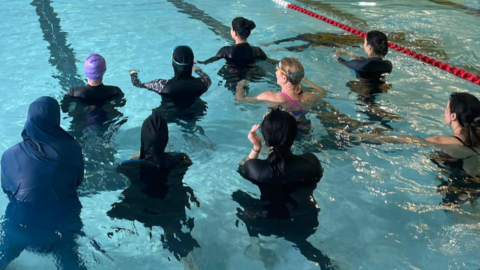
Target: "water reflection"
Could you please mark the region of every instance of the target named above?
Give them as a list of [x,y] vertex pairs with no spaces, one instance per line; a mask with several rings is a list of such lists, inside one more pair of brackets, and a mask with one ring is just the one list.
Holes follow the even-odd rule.
[[[317,47],[363,47],[364,39],[361,37],[347,33],[327,33],[320,32],[316,33],[309,33],[301,34],[295,37],[283,39],[263,44],[264,46],[277,45],[288,42],[301,41],[307,43],[305,44],[285,47],[284,49],[293,52],[301,52],[310,47],[316,48]],[[398,44],[434,57],[439,59],[446,60],[448,59],[448,55],[443,51],[436,47],[443,44],[441,42],[433,39],[423,40],[414,38],[410,39],[407,38],[407,33],[397,32],[393,32],[388,34],[389,41],[393,42]]]
[[[191,232],[194,227],[194,219],[186,215],[186,208],[191,209],[193,205],[200,206],[199,202],[196,198],[192,189],[184,184],[182,180],[189,167],[183,165],[169,171],[165,170],[160,170],[155,167],[144,166],[141,162],[130,162],[120,165],[118,168],[119,172],[127,176],[131,182],[130,186],[122,192],[123,200],[112,205],[112,209],[107,212],[110,217],[115,218],[142,222],[148,229],[158,225],[164,229],[160,239],[164,248],[170,251],[176,259],[187,265],[191,269],[195,269],[196,262],[194,261],[192,252],[200,247],[197,241],[192,237]],[[150,232],[150,240],[154,236]]]
[[[439,5],[447,6],[448,7],[463,10],[465,10],[467,14],[471,15],[478,16],[480,15],[480,9],[478,8],[474,8],[464,5],[452,2],[453,1],[443,0],[427,0],[429,1]],[[474,0],[473,1],[469,1],[474,5],[477,5],[477,7],[479,3]]]
[[318,219],[318,215],[320,209],[313,196],[316,185],[290,187],[286,188],[281,188],[271,184],[259,184],[261,192],[260,199],[253,198],[250,194],[239,190],[232,194],[233,200],[239,204],[243,209],[237,207],[237,216],[245,225],[252,242],[246,250],[246,255],[252,258],[261,260],[267,269],[273,269],[278,262],[273,251],[262,247],[259,238],[260,235],[281,237],[290,242],[296,247],[305,258],[317,264],[323,269],[336,269],[332,260],[309,242],[307,238],[314,234],[319,224]]
[[442,151],[437,151],[430,156],[431,161],[438,166],[442,176],[440,179],[441,183],[437,188],[438,193],[444,195],[442,203],[446,205],[455,205],[462,204],[467,202],[472,203],[476,201],[480,196],[480,157],[472,151],[465,153],[445,149]]
[[120,176],[115,170],[116,166],[115,156],[117,151],[111,146],[122,125],[126,123],[127,119],[123,115],[118,109],[124,106],[126,101],[122,95],[117,95],[114,99],[105,101],[86,100],[65,96],[61,103],[61,107],[63,112],[68,114],[71,119],[69,131],[77,140],[82,145],[85,161],[86,177],[79,189],[79,194],[88,194],[95,192],[106,190],[116,190],[121,188],[125,188],[128,184],[124,177]]
[[80,218],[81,205],[77,197],[60,205],[42,206],[38,204],[23,203],[15,201],[11,201],[8,205],[1,226],[3,231],[2,238],[0,242],[0,269],[4,269],[25,250],[44,255],[53,255],[55,261],[57,266],[63,269],[87,269],[79,253],[78,246],[75,240],[80,236],[84,236],[82,230],[83,224]]
[[341,21],[359,29],[366,30],[370,28],[367,21],[358,17],[353,14],[347,12],[335,7],[330,4],[327,4],[317,0],[299,0],[300,3],[309,5],[309,6],[317,8],[326,12],[333,15]]
[[191,105],[187,106],[178,106],[170,102],[166,102],[162,100],[162,102],[160,106],[152,110],[152,114],[156,114],[161,115],[164,120],[168,123],[174,123],[182,128],[183,131],[188,133],[193,134],[198,131],[202,135],[204,135],[203,128],[196,124],[203,119],[207,112],[208,108],[208,104],[198,97]]
[[352,81],[346,84],[351,90],[351,91],[357,94],[357,100],[361,102],[356,104],[365,108],[359,112],[364,114],[370,122],[376,122],[387,129],[393,130],[389,123],[392,120],[398,120],[402,117],[382,108],[379,104],[376,103],[376,99],[379,94],[387,93],[391,89],[391,85],[386,83],[382,84],[372,84],[365,81],[360,80],[358,81]]
[[231,40],[230,35],[230,27],[223,24],[219,21],[208,15],[205,11],[201,10],[194,5],[186,2],[182,0],[166,0],[171,3],[179,10],[178,12],[186,14],[192,19],[200,21],[205,24],[208,28],[210,30],[225,41],[229,42],[229,43],[233,44],[233,40]]

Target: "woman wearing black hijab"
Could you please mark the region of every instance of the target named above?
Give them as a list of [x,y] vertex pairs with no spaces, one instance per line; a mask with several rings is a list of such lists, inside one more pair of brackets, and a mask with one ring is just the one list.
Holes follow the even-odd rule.
[[[194,219],[187,216],[185,208],[191,209],[192,203],[200,207],[192,189],[184,184],[182,180],[188,168],[192,163],[188,156],[182,153],[165,153],[165,149],[168,142],[168,128],[167,124],[160,115],[151,115],[144,121],[141,132],[141,144],[140,155],[138,159],[132,159],[124,162],[118,167],[118,171],[128,177],[132,185],[122,192],[124,199],[120,202],[113,204],[111,209],[107,213],[110,217],[142,222],[148,229],[158,225],[164,229],[161,237],[164,247],[170,251],[176,259],[190,265],[195,264],[191,252],[200,246],[190,233],[194,226]],[[185,226],[189,228],[187,232],[181,228]]]
[[[141,83],[138,78],[138,74],[136,70],[130,70],[131,79],[134,86],[147,89],[156,92],[162,96],[162,103],[167,102],[179,107],[187,107],[194,103],[196,99],[200,97],[203,93],[207,91],[211,84],[210,77],[198,67],[194,66],[194,55],[192,49],[187,46],[178,46],[174,48],[172,58],[172,64],[174,71],[174,77],[168,80],[164,79],[157,79],[147,83]],[[192,69],[200,77],[195,79],[192,75]]]

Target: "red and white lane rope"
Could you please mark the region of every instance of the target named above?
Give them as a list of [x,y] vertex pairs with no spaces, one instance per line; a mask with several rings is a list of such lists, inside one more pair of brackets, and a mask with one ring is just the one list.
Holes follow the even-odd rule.
[[[410,56],[430,65],[441,69],[455,75],[456,76],[476,84],[480,86],[480,76],[472,74],[464,70],[451,65],[447,63],[444,63],[435,59],[413,51],[399,45],[389,42],[389,46],[390,48],[409,56]],[[358,36],[365,38],[367,34],[364,32],[321,15],[298,6],[282,0],[271,0],[284,8],[295,10],[312,17],[323,21],[334,26]]]

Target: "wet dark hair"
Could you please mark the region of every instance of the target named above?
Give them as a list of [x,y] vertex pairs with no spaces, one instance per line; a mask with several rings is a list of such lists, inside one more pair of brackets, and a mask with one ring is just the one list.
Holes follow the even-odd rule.
[[174,78],[177,79],[188,78],[192,77],[192,70],[194,62],[194,54],[191,48],[187,46],[177,46],[174,50],[172,57],[172,64],[174,71]]
[[464,142],[466,146],[472,147],[476,147],[480,146],[480,134],[476,125],[480,124],[480,101],[474,96],[468,93],[452,93],[450,96],[450,112],[456,114],[456,118],[462,128],[461,134],[464,136]]
[[256,25],[253,21],[246,19],[242,17],[236,17],[232,22],[232,27],[233,31],[237,32],[240,38],[242,39],[246,39],[250,36],[251,30],[255,29]]
[[261,132],[267,147],[271,147],[273,148],[267,159],[269,162],[274,174],[278,177],[283,178],[285,175],[285,160],[288,156],[292,155],[291,148],[296,137],[297,133],[297,123],[292,114],[284,110],[280,105],[275,108],[270,108],[263,120],[261,124]]
[[379,55],[386,56],[388,52],[388,41],[387,37],[384,33],[379,31],[374,30],[367,33],[367,38],[366,36],[367,44],[371,46],[372,46],[374,52]]

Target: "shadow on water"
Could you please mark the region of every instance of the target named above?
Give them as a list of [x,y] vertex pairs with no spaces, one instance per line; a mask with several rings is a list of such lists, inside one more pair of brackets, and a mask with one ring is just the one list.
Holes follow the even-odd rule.
[[[480,16],[480,9],[478,8],[473,8],[463,5],[459,4],[446,0],[426,0],[436,4],[441,5],[452,8],[463,10],[465,10],[467,14],[476,16]],[[479,2],[476,2],[477,6]]]
[[[146,227],[151,229],[155,226],[163,227],[163,233],[160,238],[164,248],[170,251],[178,261],[191,265],[197,265],[194,261],[192,252],[200,247],[197,241],[192,237],[191,232],[194,227],[194,219],[186,215],[186,208],[191,209],[193,205],[199,207],[200,203],[196,198],[192,189],[183,183],[183,178],[188,169],[188,166],[179,166],[169,171],[165,170],[160,170],[155,167],[142,166],[141,162],[129,162],[118,167],[119,172],[127,176],[131,182],[130,186],[122,192],[123,200],[112,205],[112,209],[107,212],[110,217],[115,218],[141,222]],[[153,237],[152,232],[150,232],[150,241]],[[109,234],[113,237],[113,232]],[[195,269],[193,266],[189,269]]]
[[[350,47],[363,47],[364,39],[355,35],[350,34],[326,33],[318,32],[320,33],[309,33],[301,34],[295,37],[283,39],[263,44],[265,46],[274,45],[272,44],[278,45],[282,43],[298,41],[302,41],[307,43],[302,45],[285,47],[284,49],[293,52],[301,52],[311,47],[315,48],[318,47],[331,47],[338,48],[347,46]],[[446,60],[448,59],[448,55],[442,50],[437,49],[437,45],[442,45],[441,41],[432,40],[408,39],[409,33],[393,32],[388,34],[389,41],[393,42],[436,58]]]
[[[273,269],[281,262],[272,250],[262,247],[262,242],[259,238],[260,235],[281,237],[293,244],[298,251],[308,260],[318,264],[321,269],[337,269],[330,258],[310,243],[307,239],[316,232],[317,227],[319,226],[318,217],[320,209],[313,196],[316,185],[291,187],[280,189],[276,187],[268,186],[264,183],[262,188],[259,184],[260,190],[269,190],[273,192],[269,193],[262,192],[260,199],[254,198],[247,193],[239,190],[232,194],[233,200],[239,204],[243,209],[237,207],[237,216],[245,225],[252,242],[246,249],[245,254],[252,259],[261,260],[266,269]],[[285,192],[288,188],[289,192]]]
[[205,135],[202,127],[196,124],[203,119],[207,112],[208,108],[208,104],[198,97],[193,103],[186,106],[179,106],[170,102],[162,101],[160,106],[152,110],[152,114],[157,114],[161,115],[164,120],[168,123],[174,123],[182,128],[182,131],[192,134],[198,131],[201,135]]
[[41,207],[27,203],[12,201],[8,204],[1,226],[3,233],[0,245],[0,269],[4,269],[25,250],[45,255],[52,254],[57,266],[63,269],[87,269],[84,264],[78,250],[76,239],[84,234],[82,230],[83,224],[80,218],[81,207],[82,207],[77,197],[60,205]]
[[49,63],[58,70],[59,74],[51,75],[58,80],[62,89],[66,92],[72,87],[77,86],[84,85],[85,81],[77,73],[75,54],[73,50],[67,42],[67,33],[61,30],[60,21],[49,0],[35,0],[30,4],[34,6],[39,19],[40,26],[45,40],[49,44],[48,49],[50,53]]
[[[267,72],[266,70],[272,68],[261,64],[264,63],[259,63],[247,68],[236,68],[226,64],[219,70],[218,75],[222,77],[225,81],[224,86],[235,95],[236,90],[238,82],[244,79],[250,82],[261,82],[265,77],[270,82],[275,82],[276,79],[272,72]],[[248,93],[248,85],[245,89],[245,92]],[[222,81],[218,83],[223,83]],[[273,85],[275,83],[270,83]]]
[[210,30],[218,36],[230,43],[233,44],[233,40],[231,40],[230,35],[230,27],[223,24],[217,20],[208,15],[205,11],[198,9],[195,5],[185,2],[181,0],[166,0],[171,3],[179,10],[178,12],[186,14],[190,16],[190,18],[200,21],[206,25],[207,25]]
[[85,180],[79,188],[79,195],[86,195],[106,190],[116,190],[127,187],[128,183],[125,178],[116,172],[116,163],[115,156],[117,152],[111,145],[114,141],[121,127],[127,120],[118,109],[124,106],[126,101],[121,95],[112,100],[97,102],[89,101],[65,96],[61,103],[61,107],[63,112],[68,114],[71,120],[69,131],[82,146],[85,162]]
[[347,85],[351,90],[352,92],[357,94],[357,100],[360,102],[356,104],[364,108],[362,110],[358,111],[366,116],[369,122],[376,122],[387,129],[393,130],[389,123],[393,120],[398,120],[402,118],[400,116],[386,110],[382,108],[377,104],[376,99],[380,94],[387,93],[392,86],[388,84],[370,84],[366,82],[358,81],[352,81],[347,83]]
[[359,18],[353,14],[344,11],[329,4],[323,3],[321,1],[307,0],[298,0],[298,2],[302,3],[321,10],[335,16],[339,20],[344,23],[348,24],[353,27],[366,31],[370,28],[366,20]]

